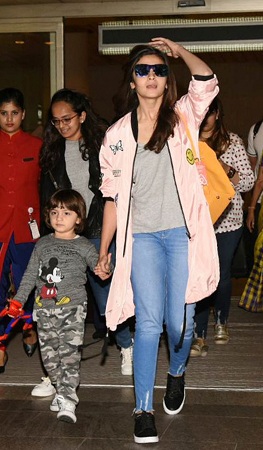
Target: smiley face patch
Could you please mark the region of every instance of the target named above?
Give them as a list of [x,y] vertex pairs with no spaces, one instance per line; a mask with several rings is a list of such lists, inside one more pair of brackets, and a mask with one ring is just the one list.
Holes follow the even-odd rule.
[[186,158],[188,163],[192,165],[194,165],[195,161],[194,155],[192,150],[189,147],[186,151]]

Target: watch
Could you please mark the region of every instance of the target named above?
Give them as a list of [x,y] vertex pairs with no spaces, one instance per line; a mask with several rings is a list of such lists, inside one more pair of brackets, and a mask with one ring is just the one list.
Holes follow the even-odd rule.
[[228,172],[227,175],[229,179],[232,179],[234,176],[236,172],[236,170],[232,167],[230,167]]

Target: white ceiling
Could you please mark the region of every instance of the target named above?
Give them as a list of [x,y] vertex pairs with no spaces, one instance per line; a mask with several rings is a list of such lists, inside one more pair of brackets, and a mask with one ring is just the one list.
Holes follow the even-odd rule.
[[[13,7],[17,8],[18,17],[23,6],[26,11],[30,5],[33,14],[36,7],[43,12],[46,10],[57,13],[59,10],[65,13],[70,11],[75,16],[82,12],[86,12],[91,16],[96,11],[103,11],[102,14],[109,15],[110,11],[115,12],[116,15],[125,14],[139,15],[152,14],[207,14],[230,13],[263,12],[263,4],[262,0],[205,0],[205,6],[189,7],[178,7],[178,0],[74,0],[0,0],[0,7],[3,8],[3,13],[11,11]],[[0,17],[3,16],[1,11]],[[52,4],[54,9],[52,11]]]
[[[162,18],[167,17],[169,11],[173,11],[174,16],[180,14],[188,18],[201,16],[205,12],[211,16],[211,14],[218,16],[214,11],[219,10],[222,15],[227,11],[227,16],[232,11],[231,16],[238,15],[263,15],[263,0],[205,0],[207,7],[183,8],[177,8],[178,0],[152,0],[148,1],[140,0],[82,0],[78,1],[66,0],[0,0],[0,19],[18,19],[26,17],[42,17],[59,16],[65,18],[65,31],[71,32],[84,31],[89,34],[89,45],[92,50],[90,52],[94,61],[98,64],[102,63],[105,58],[98,54],[98,25],[104,21],[124,20],[142,17]],[[234,55],[237,60],[246,58],[248,62],[252,59],[258,59],[262,62],[263,56],[263,52],[246,52],[245,56],[242,52]],[[232,53],[227,54],[221,55],[225,62],[234,57]],[[4,45],[0,42],[3,51]],[[132,8],[132,14],[128,13]],[[258,13],[254,11],[258,8]],[[118,60],[115,56],[114,61]]]
[[[79,3],[99,3],[112,2],[112,0],[102,0],[104,1],[98,0],[81,0],[77,1],[71,0],[9,0],[11,1],[5,0],[0,0],[0,6],[15,5],[41,5],[51,3],[59,4],[63,4],[72,3],[70,4]],[[114,0],[114,2],[127,2],[127,0]],[[140,1],[141,0],[139,0],[133,2],[136,3]]]

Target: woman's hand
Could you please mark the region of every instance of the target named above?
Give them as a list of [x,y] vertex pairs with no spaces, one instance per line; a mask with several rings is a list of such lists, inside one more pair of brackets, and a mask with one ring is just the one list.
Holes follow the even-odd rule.
[[[230,178],[229,178],[231,182],[234,187],[239,183],[240,178],[238,172],[234,170],[234,175]],[[219,161],[222,167],[228,176],[230,170],[232,169],[231,166],[230,166],[225,163],[220,159],[217,161]]]
[[161,37],[152,38],[150,45],[165,53],[169,56],[176,58],[181,58],[185,63],[188,67],[192,75],[199,75],[208,76],[213,74],[213,72],[207,64],[194,54],[189,51],[181,45],[168,39]]
[[158,38],[153,38],[149,44],[150,45],[157,48],[168,55],[173,57],[176,58],[180,57],[183,47],[180,45],[170,40],[165,38],[160,37]]
[[105,280],[109,278],[112,274],[111,255],[111,253],[108,253],[110,254],[100,257],[98,262],[94,269],[94,273],[98,276],[103,280]]

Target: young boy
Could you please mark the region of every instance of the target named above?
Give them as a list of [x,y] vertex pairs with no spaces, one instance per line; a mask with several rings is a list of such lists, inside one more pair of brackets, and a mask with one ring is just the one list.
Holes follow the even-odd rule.
[[9,301],[9,316],[16,317],[21,314],[25,300],[35,286],[36,290],[33,317],[37,324],[39,342],[43,364],[53,385],[56,389],[56,393],[50,407],[51,411],[57,412],[57,418],[63,421],[76,423],[75,409],[79,401],[76,392],[79,383],[81,354],[78,347],[83,344],[85,319],[87,310],[87,296],[85,286],[87,277],[86,272],[88,265],[102,279],[106,279],[111,275],[110,270],[106,273],[96,268],[98,257],[97,251],[87,238],[78,235],[83,229],[86,216],[86,207],[83,198],[77,191],[70,189],[66,189],[55,192],[49,201],[45,210],[45,220],[47,225],[52,228],[54,232],[40,239],[37,243],[34,250],[14,301]]

